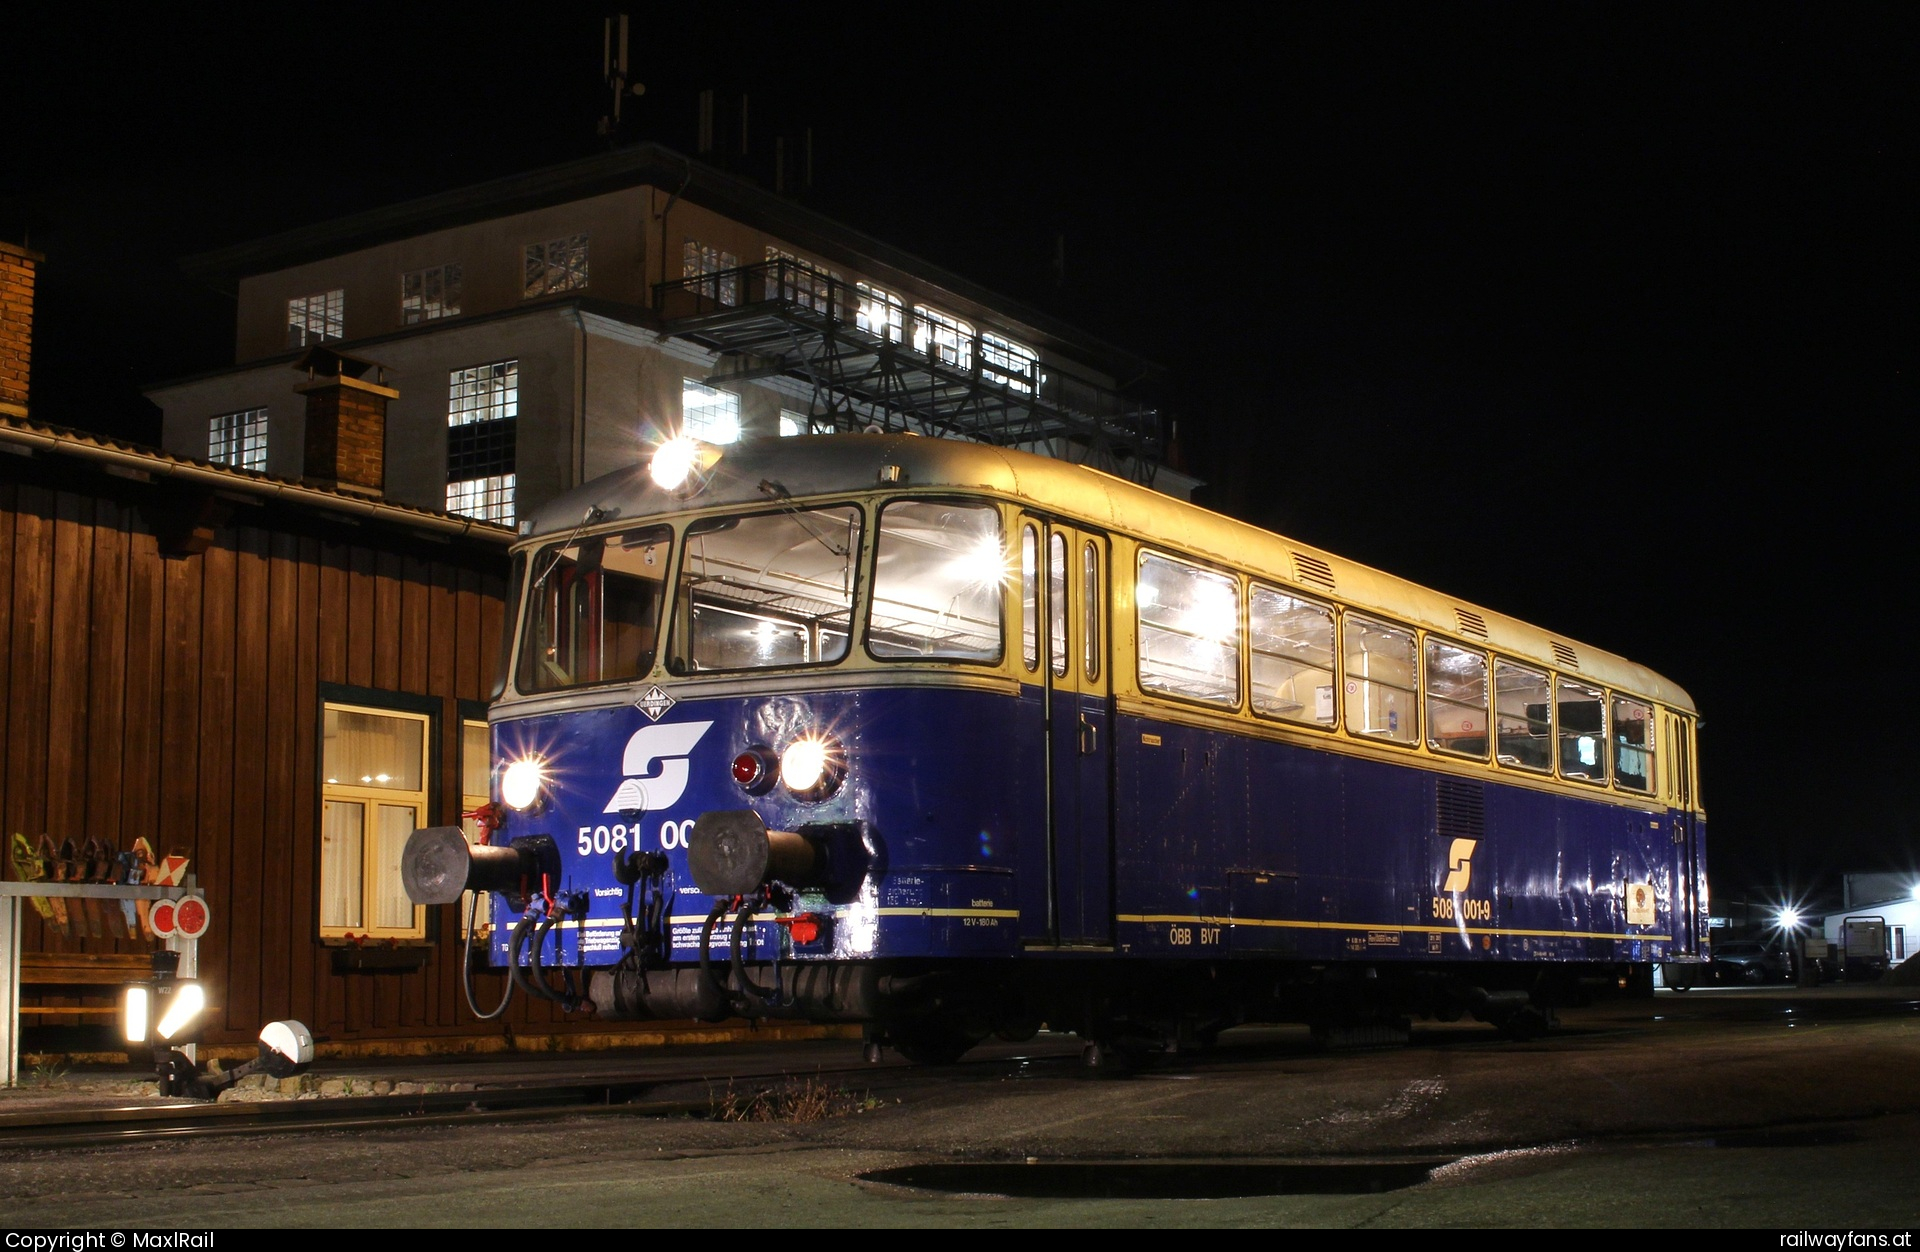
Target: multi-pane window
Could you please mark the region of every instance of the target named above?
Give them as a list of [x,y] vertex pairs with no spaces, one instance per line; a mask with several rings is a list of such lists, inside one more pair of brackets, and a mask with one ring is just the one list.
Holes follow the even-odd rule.
[[589,278],[588,236],[583,233],[557,239],[525,245],[523,298],[533,298],[588,287]]
[[816,416],[790,409],[782,408],[779,414],[779,433],[783,437],[811,434],[830,434],[834,432],[832,419],[824,416]]
[[768,297],[789,301],[818,313],[826,313],[829,309],[833,284],[839,281],[838,276],[813,263],[769,245],[765,251],[769,266],[766,280]]
[[325,937],[424,938],[424,911],[407,897],[401,875],[401,855],[410,833],[427,822],[428,718],[422,714],[326,703],[323,716],[321,851],[320,860],[320,933]]
[[973,357],[974,328],[969,323],[924,306],[915,309],[914,349],[932,358],[938,363],[964,370],[971,368]]
[[1599,689],[1562,676],[1557,679],[1555,690],[1555,714],[1561,777],[1603,784],[1608,776],[1605,754],[1606,728],[1606,709],[1603,692]]
[[1502,764],[1545,772],[1551,765],[1550,746],[1551,734],[1549,677],[1546,672],[1496,657],[1494,668],[1498,762]]
[[1425,651],[1425,682],[1427,743],[1432,749],[1485,759],[1487,754],[1488,690],[1488,665],[1485,653],[1429,639]]
[[1334,666],[1335,630],[1333,610],[1326,605],[1256,584],[1251,589],[1249,623],[1252,706],[1259,715],[1331,728],[1335,720]]
[[688,239],[683,244],[683,278],[700,281],[693,283],[693,290],[725,306],[738,304],[738,258],[729,252]]
[[1040,600],[1039,585],[1037,527],[1027,523],[1022,529],[1020,561],[1020,573],[1022,612],[1022,663],[1029,672],[1037,670],[1039,664],[1038,635],[1038,609]]
[[287,304],[287,347],[296,348],[344,338],[344,288],[290,299]]
[[1398,743],[1414,743],[1418,739],[1415,692],[1416,655],[1413,633],[1406,629],[1348,614],[1343,632],[1347,732]]
[[1616,695],[1613,702],[1613,729],[1615,781],[1621,788],[1641,792],[1650,792],[1653,787],[1655,750],[1652,707],[1648,704]]
[[981,376],[988,381],[1001,384],[1018,393],[1030,394],[1040,380],[1037,351],[990,332],[982,332],[980,338],[982,365]]
[[951,659],[998,662],[1002,649],[1001,608],[1008,573],[999,515],[994,507],[930,501],[894,501],[881,514],[867,647],[875,657],[894,659]]
[[857,284],[859,302],[856,323],[859,329],[891,342],[900,342],[904,339],[905,306],[900,297],[862,282]]
[[451,371],[449,388],[447,508],[449,512],[510,525],[515,515],[518,361],[508,360]]
[[738,441],[741,436],[740,398],[737,394],[713,388],[692,379],[685,379],[683,385],[683,417],[682,434],[713,444],[729,444]]
[[261,407],[215,416],[209,420],[209,461],[247,470],[264,471],[266,467],[268,427],[268,408]]
[[1239,702],[1240,603],[1238,582],[1232,576],[1145,551],[1140,556],[1135,596],[1138,615],[1139,681],[1144,689],[1231,707]]
[[461,267],[456,264],[446,264],[404,273],[401,282],[401,307],[403,324],[410,324],[456,316],[461,313]]

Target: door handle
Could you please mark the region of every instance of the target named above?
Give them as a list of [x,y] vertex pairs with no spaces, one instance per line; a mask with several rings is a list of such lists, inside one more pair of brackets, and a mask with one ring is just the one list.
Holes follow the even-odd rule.
[[1081,755],[1093,755],[1097,750],[1097,726],[1090,722],[1082,715],[1079,720],[1079,749]]

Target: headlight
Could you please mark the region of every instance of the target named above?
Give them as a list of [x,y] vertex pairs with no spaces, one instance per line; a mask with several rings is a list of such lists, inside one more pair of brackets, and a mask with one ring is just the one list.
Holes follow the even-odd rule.
[[680,491],[697,484],[697,476],[709,470],[720,458],[719,449],[694,438],[682,435],[670,438],[658,447],[649,461],[649,474],[656,485],[667,491]]
[[835,794],[844,780],[846,772],[845,751],[839,741],[831,736],[810,737],[792,742],[781,754],[780,777],[782,784],[798,798],[808,800],[823,800]]
[[537,759],[524,759],[511,763],[503,772],[500,785],[502,801],[515,811],[524,811],[532,807],[540,798],[544,782],[544,767]]

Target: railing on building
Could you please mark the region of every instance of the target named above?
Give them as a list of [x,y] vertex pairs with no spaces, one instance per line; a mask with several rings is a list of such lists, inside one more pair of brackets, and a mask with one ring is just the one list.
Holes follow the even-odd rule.
[[1039,450],[1150,484],[1166,449],[1160,410],[1109,385],[1064,370],[1000,326],[967,324],[938,310],[875,298],[878,293],[800,262],[778,259],[656,285],[653,298],[665,332],[720,353],[723,364],[705,381],[714,386],[783,376],[808,387],[808,417],[816,430],[899,430]]

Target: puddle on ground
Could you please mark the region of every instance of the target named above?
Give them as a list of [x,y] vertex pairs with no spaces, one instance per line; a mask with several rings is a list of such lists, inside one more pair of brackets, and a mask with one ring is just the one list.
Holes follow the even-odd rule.
[[1120,1198],[1135,1199],[1214,1199],[1290,1195],[1358,1195],[1382,1193],[1424,1183],[1443,1162],[1313,1163],[1261,1164],[1237,1162],[1137,1162],[1029,1161],[1001,1162],[930,1163],[873,1171],[859,1176],[866,1181],[941,1192],[1046,1199]]

